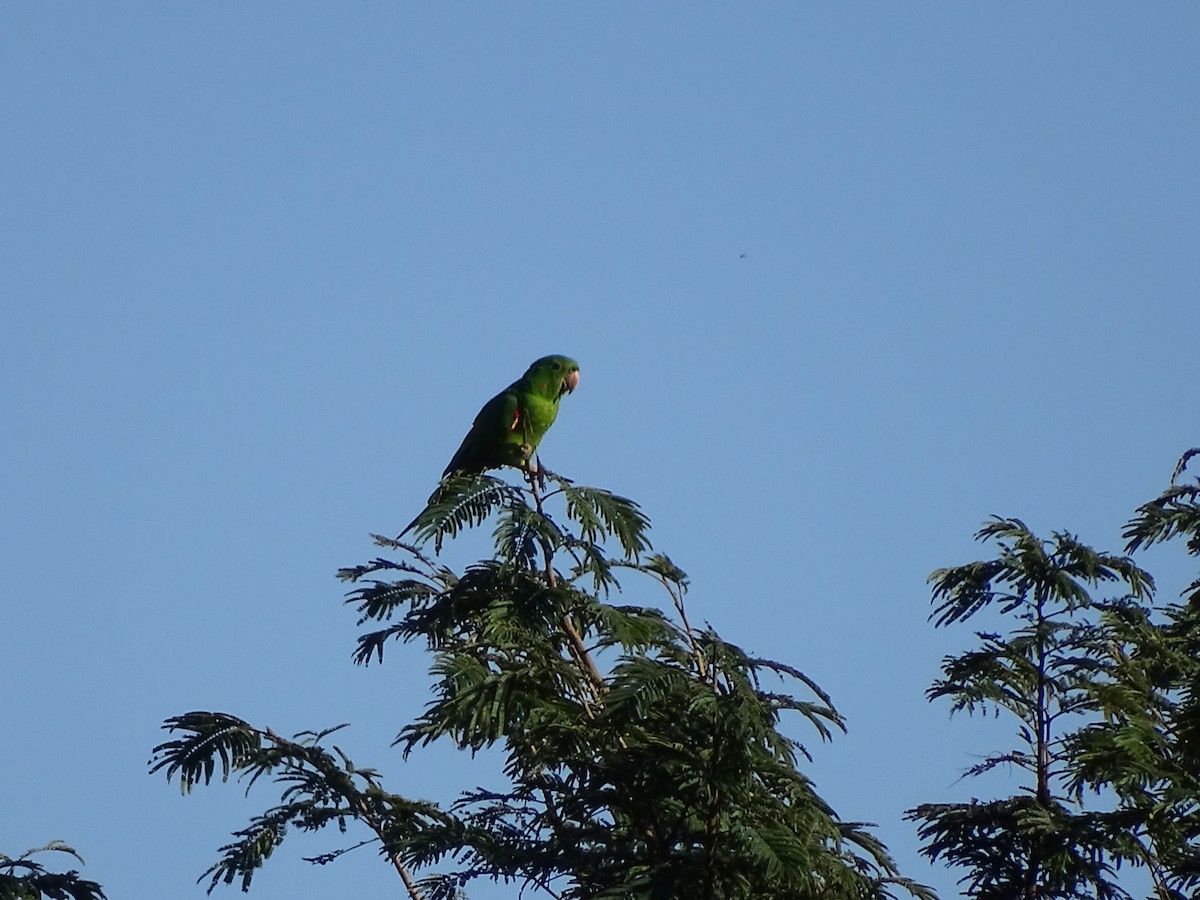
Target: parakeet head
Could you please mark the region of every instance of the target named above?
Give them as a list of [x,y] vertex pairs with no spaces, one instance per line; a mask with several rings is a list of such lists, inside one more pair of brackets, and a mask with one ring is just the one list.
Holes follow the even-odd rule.
[[580,372],[578,363],[569,357],[558,355],[550,355],[535,361],[528,369],[523,377],[538,394],[556,399],[566,393],[573,392],[579,384]]

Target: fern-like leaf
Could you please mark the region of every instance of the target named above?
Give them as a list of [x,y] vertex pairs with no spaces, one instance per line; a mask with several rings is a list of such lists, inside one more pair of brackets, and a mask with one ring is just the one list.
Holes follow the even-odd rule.
[[178,775],[182,794],[187,794],[201,782],[208,784],[212,778],[219,759],[223,780],[228,780],[232,771],[245,767],[261,749],[261,734],[241,719],[223,713],[203,712],[190,712],[167,720],[162,727],[169,732],[183,731],[187,736],[159,744],[154,749],[150,764],[152,774],[165,768],[168,781]]
[[508,564],[528,569],[540,567],[539,554],[546,547],[552,552],[564,542],[564,535],[547,516],[541,515],[523,501],[507,504],[501,509],[493,535],[497,558]]
[[461,530],[479,525],[497,508],[525,503],[522,491],[497,477],[484,474],[474,475],[454,475],[444,478],[425,508],[414,521],[416,539],[422,543],[433,540],[435,552],[440,552],[446,537],[455,537]]
[[647,534],[650,522],[636,502],[602,489],[578,486],[560,480],[560,489],[566,501],[567,517],[579,525],[581,538],[589,542],[598,543],[610,536],[616,538],[628,558],[634,560],[650,549],[651,545]]
[[360,616],[356,624],[361,625],[368,620],[385,620],[391,618],[398,607],[408,604],[419,604],[427,601],[437,592],[437,588],[420,579],[411,578],[393,582],[374,581],[349,593],[345,602],[356,605]]
[[39,900],[43,897],[53,900],[107,900],[103,890],[97,882],[81,878],[76,870],[64,872],[53,872],[31,858],[39,854],[54,852],[64,853],[83,863],[82,857],[71,847],[60,841],[52,841],[44,846],[29,850],[15,858],[0,854],[0,900]]
[[210,895],[219,883],[232,884],[240,875],[242,892],[248,891],[254,875],[282,842],[285,837],[289,820],[304,808],[304,804],[292,804],[278,807],[254,819],[248,827],[233,833],[234,841],[219,848],[222,857],[197,879],[197,883],[210,878],[206,891]]

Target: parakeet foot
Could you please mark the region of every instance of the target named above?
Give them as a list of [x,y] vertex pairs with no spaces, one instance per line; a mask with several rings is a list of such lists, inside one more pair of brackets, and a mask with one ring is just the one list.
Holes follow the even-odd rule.
[[573,484],[574,480],[556,473],[541,465],[536,468],[535,473],[539,487],[544,490],[546,486],[547,479],[553,479],[559,482],[569,484]]
[[546,471],[535,463],[523,469],[526,481],[534,488],[538,490],[544,491],[546,487]]

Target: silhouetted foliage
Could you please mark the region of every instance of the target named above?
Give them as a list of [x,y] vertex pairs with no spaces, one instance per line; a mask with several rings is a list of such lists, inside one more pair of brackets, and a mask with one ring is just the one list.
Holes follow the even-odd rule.
[[[709,629],[693,629],[685,614],[686,576],[669,558],[651,552],[646,515],[630,500],[550,475],[551,490],[518,488],[492,476],[448,476],[413,525],[416,543],[374,536],[386,555],[338,573],[354,585],[347,600],[365,627],[353,655],[358,664],[383,663],[395,643],[420,642],[431,655],[435,694],[420,717],[401,726],[396,740],[406,756],[423,745],[447,741],[459,750],[502,749],[506,783],[465,792],[447,809],[388,793],[374,770],[356,768],[338,746],[324,746],[336,728],[290,740],[226,714],[197,712],[171,718],[164,727],[176,736],[155,748],[151,768],[177,780],[185,792],[216,777],[270,778],[282,787],[280,801],[236,832],[208,873],[209,888],[236,881],[245,889],[291,828],[314,830],[355,821],[366,828],[365,840],[314,858],[322,864],[365,842],[376,846],[403,879],[411,897],[454,898],[478,878],[512,883],[559,898],[887,898],[905,894],[932,899],[932,892],[900,876],[882,844],[861,823],[840,820],[797,766],[808,752],[781,728],[791,718],[825,741],[844,724],[827,695],[797,668],[754,657]],[[493,556],[455,572],[424,551],[494,517]],[[647,603],[615,605],[619,574],[657,586],[671,602],[669,613]],[[546,510],[549,501],[561,508],[561,520]]]
[[[1042,541],[1017,519],[992,519],[977,535],[997,546],[996,557],[932,574],[935,625],[960,623],[989,608],[1014,623],[1006,633],[977,632],[978,648],[946,659],[928,696],[950,698],[953,711],[1004,713],[1016,719],[1018,747],[990,756],[967,771],[973,777],[1003,764],[1025,772],[1031,779],[1016,796],[989,801],[922,805],[907,813],[918,825],[925,855],[968,870],[961,881],[973,898],[1130,898],[1115,876],[1123,864],[1146,869],[1158,900],[1195,900],[1200,882],[1200,621],[1197,605],[1200,578],[1186,588],[1187,606],[1153,607],[1154,580],[1129,557],[1095,552],[1064,531]],[[1167,491],[1140,508],[1126,529],[1127,552],[1179,536],[1188,538],[1188,553],[1200,555],[1200,486],[1176,483],[1196,450],[1182,457]],[[1093,595],[1102,586],[1111,592],[1105,599]]]
[[0,900],[96,900],[107,900],[99,883],[81,878],[76,870],[61,872],[51,871],[33,858],[42,854],[58,852],[71,856],[82,864],[83,860],[75,850],[62,842],[54,841],[42,847],[32,849],[14,858],[0,853]]
[[[309,860],[323,865],[360,846],[374,846],[394,868],[411,898],[458,899],[480,878],[567,900],[582,898],[840,900],[909,896],[932,900],[932,891],[900,876],[883,846],[862,823],[842,821],[799,768],[809,757],[788,721],[827,741],[844,726],[828,695],[796,667],[755,657],[686,617],[686,573],[649,544],[647,516],[631,500],[545,473],[523,489],[491,475],[449,475],[400,538],[373,537],[383,556],[340,571],[362,630],[352,656],[358,665],[382,664],[396,645],[417,642],[432,656],[433,696],[419,717],[399,725],[396,743],[406,757],[425,745],[447,742],[459,750],[499,749],[504,754],[504,782],[467,791],[447,807],[390,793],[374,769],[359,768],[330,737],[345,725],[287,738],[222,712],[193,712],[171,718],[150,765],[187,792],[218,777],[275,781],[280,799],[235,832],[201,880],[247,887],[290,830],[363,827],[364,835]],[[1200,900],[1200,577],[1183,589],[1183,603],[1155,606],[1153,578],[1127,555],[1097,552],[1064,530],[1042,539],[1016,518],[992,518],[976,535],[996,551],[987,559],[937,571],[931,576],[935,627],[959,625],[986,613],[993,628],[975,632],[975,647],[945,658],[928,697],[951,701],[951,711],[1006,716],[1016,724],[1016,744],[969,767],[968,777],[1011,767],[1028,779],[1014,794],[989,800],[921,805],[909,811],[928,857],[966,871],[959,883],[976,900],[1124,900],[1133,894],[1117,880],[1124,867],[1148,872],[1155,900]],[[1200,481],[1183,481],[1193,450],[1182,457],[1164,493],[1139,508],[1125,529],[1126,554],[1178,539],[1200,557]],[[75,880],[38,882],[45,897],[103,900],[98,887],[69,876],[52,876],[25,857],[0,863],[0,898],[39,896],[3,890],[18,877]],[[455,571],[438,559],[446,542],[493,521],[489,556]],[[661,592],[665,609],[643,597],[647,585]]]

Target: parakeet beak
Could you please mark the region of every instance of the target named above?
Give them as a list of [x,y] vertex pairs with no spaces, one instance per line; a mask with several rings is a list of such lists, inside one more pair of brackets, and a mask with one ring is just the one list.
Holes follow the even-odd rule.
[[577,368],[567,374],[564,378],[560,392],[560,396],[565,393],[572,393],[578,386],[580,378],[580,373]]

